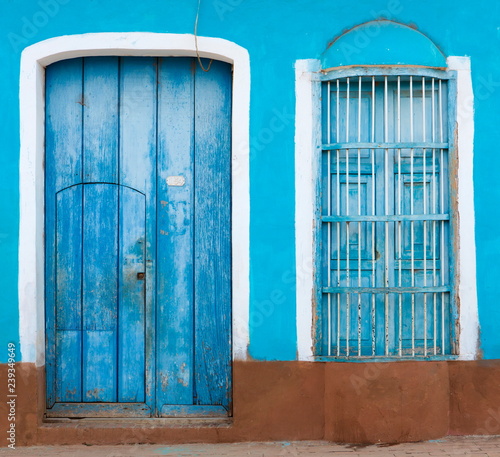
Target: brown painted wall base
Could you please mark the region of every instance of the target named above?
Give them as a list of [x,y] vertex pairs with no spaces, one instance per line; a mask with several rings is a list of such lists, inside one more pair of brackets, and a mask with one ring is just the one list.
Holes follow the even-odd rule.
[[[327,363],[311,362],[235,362],[234,367],[234,416],[231,423],[215,425],[158,424],[147,420],[121,423],[115,420],[86,422],[76,421],[69,423],[47,423],[43,421],[44,401],[44,372],[31,364],[19,363],[16,368],[16,446],[27,445],[67,444],[172,443],[286,440],[326,440],[345,443],[367,443],[417,441],[436,438],[451,434],[500,434],[500,360],[491,361],[463,362]],[[0,410],[0,430],[9,430],[7,399],[6,365],[0,365],[0,395],[2,399]],[[1,446],[9,444],[4,437]]]

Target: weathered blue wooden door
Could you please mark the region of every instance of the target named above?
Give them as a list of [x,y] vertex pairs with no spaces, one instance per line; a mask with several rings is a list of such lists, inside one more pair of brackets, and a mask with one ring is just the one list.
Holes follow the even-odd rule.
[[231,66],[214,61],[209,72],[203,72],[193,58],[144,58],[94,57],[65,60],[49,66],[46,73],[46,338],[47,415],[52,417],[121,416],[213,416],[230,414],[231,390],[231,301],[230,188]]

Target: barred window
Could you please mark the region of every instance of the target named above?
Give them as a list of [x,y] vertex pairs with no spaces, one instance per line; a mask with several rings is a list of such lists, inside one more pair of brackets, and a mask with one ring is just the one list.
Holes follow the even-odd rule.
[[322,90],[321,233],[321,271],[322,303],[320,317],[320,356],[342,358],[372,358],[376,357],[413,358],[450,355],[454,352],[452,316],[453,298],[452,212],[450,202],[449,114],[452,110],[449,93],[453,82],[453,72],[424,70],[410,74],[399,74],[388,69],[374,69],[372,74],[358,74],[354,71],[332,71],[323,77]]

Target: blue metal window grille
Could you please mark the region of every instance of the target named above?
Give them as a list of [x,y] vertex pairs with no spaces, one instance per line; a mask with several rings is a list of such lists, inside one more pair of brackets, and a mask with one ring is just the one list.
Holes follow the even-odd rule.
[[449,104],[453,76],[446,72],[428,70],[427,74],[413,75],[382,71],[370,75],[342,74],[325,78],[322,83],[321,246],[321,297],[319,355],[324,357],[361,359],[366,358],[424,358],[441,357],[453,354],[453,276],[451,240],[453,230],[450,200],[449,115],[451,111]]

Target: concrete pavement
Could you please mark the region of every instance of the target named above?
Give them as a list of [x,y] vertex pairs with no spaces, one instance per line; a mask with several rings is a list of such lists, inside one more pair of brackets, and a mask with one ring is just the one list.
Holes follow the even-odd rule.
[[196,444],[174,445],[132,445],[110,446],[63,446],[19,447],[14,450],[4,448],[0,449],[0,455],[10,455],[18,457],[30,456],[45,457],[88,457],[148,457],[159,456],[182,457],[257,457],[292,456],[365,457],[456,457],[460,456],[475,457],[500,457],[500,436],[474,436],[472,437],[450,437],[425,442],[390,445],[349,445],[335,444],[323,441],[282,442],[260,443]]

